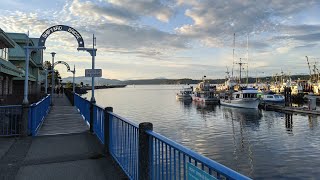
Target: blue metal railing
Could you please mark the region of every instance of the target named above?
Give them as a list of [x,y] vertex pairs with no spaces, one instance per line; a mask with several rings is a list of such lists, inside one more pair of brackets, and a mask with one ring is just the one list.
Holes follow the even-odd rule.
[[37,133],[42,124],[50,109],[50,103],[51,95],[47,95],[47,96],[38,102],[30,105],[28,117],[28,128],[33,136],[35,136]]
[[188,173],[187,166],[188,162],[197,167],[218,179],[231,179],[244,180],[251,179],[223,165],[218,163],[195,152],[165,137],[153,131],[146,131],[149,136],[149,141],[151,152],[149,153],[153,156],[149,157],[151,165],[151,178],[156,180],[161,179],[187,179]]
[[110,142],[109,147],[110,153],[118,163],[130,179],[138,179],[138,139],[139,129],[138,125],[130,121],[111,112],[109,112],[109,116],[110,120],[109,123]]
[[8,106],[0,106],[0,136],[11,136],[20,135],[21,129],[21,122],[22,110],[22,106],[20,105],[12,105]]
[[74,94],[74,102],[75,106],[79,109],[79,111],[84,118],[87,122],[89,125],[90,117],[90,108],[91,104],[90,101],[87,100],[81,97],[77,94]]
[[[197,153],[153,131],[146,131],[149,139],[149,149],[150,179],[160,180],[161,179],[188,179],[188,166],[191,165],[203,171],[217,179],[235,179],[240,180],[249,178],[236,172],[229,168]],[[109,144],[108,148],[110,153],[114,159],[119,165],[130,179],[139,179],[139,169],[138,165],[139,161],[138,153],[139,145],[139,126],[131,121],[124,118],[112,112],[107,113],[109,118],[105,117],[105,112],[103,108],[93,104],[93,130],[103,145],[105,142],[105,133],[108,133],[109,140]],[[90,117],[90,102],[75,94],[74,97],[74,101],[75,105],[88,123],[89,125]],[[109,119],[108,129],[104,129],[106,119]]]
[[104,110],[103,108],[96,105],[93,105],[93,128],[94,132],[102,144],[104,144],[104,123],[105,119]]

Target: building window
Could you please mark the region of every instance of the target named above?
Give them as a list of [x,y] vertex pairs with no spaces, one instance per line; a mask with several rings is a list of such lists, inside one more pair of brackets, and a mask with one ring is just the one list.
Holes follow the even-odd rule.
[[3,60],[8,60],[9,59],[8,56],[8,48],[3,48],[5,49],[0,49],[0,58],[5,59]]

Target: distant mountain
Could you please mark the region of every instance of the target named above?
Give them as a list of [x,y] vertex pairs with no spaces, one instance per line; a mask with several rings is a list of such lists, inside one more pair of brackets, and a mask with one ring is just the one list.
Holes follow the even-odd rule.
[[[117,85],[124,84],[123,81],[122,81],[115,79],[98,78],[95,78],[95,85]],[[75,83],[80,84],[80,82],[83,82],[84,85],[87,84],[91,85],[91,79],[90,77],[86,77],[83,76],[79,77],[75,77]],[[62,78],[63,82],[71,82],[73,81],[72,77],[68,77],[66,78]]]

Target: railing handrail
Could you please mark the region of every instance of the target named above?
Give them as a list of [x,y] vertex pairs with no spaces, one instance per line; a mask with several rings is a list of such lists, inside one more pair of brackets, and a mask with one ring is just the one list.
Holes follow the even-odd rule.
[[108,113],[115,117],[122,120],[123,121],[137,128],[139,128],[139,125],[130,120],[120,116],[112,112],[110,112]]
[[9,108],[18,107],[22,107],[22,105],[6,105],[4,106],[0,106],[0,108]]
[[202,163],[213,170],[218,172],[224,175],[234,179],[241,180],[250,180],[250,178],[243,175],[219,163],[215,161],[197,153],[192,150],[187,148],[160,134],[150,130],[145,132],[147,133],[147,134],[159,140],[164,142],[170,146],[180,151],[186,155]]
[[30,105],[31,106],[37,106],[38,105],[50,96],[50,94],[47,95],[47,96],[43,98],[39,101]]

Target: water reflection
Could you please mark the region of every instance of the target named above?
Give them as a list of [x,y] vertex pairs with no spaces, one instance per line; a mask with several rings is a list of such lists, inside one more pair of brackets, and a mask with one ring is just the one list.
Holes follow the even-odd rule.
[[285,124],[286,130],[288,134],[293,135],[293,126],[292,113],[286,113],[285,116]]
[[[252,149],[253,145],[250,133],[251,129],[255,130],[259,128],[260,120],[262,115],[260,110],[250,109],[233,108],[227,107],[222,107],[222,111],[226,120],[231,120],[233,139],[233,149],[234,147],[233,153],[234,161],[244,163],[246,163],[249,168],[249,173],[248,171],[249,176],[253,176],[254,168],[253,162],[254,158]],[[237,165],[237,169],[239,165],[238,162]]]
[[317,127],[318,127],[318,121],[317,116],[309,115],[308,116],[309,127],[312,131],[313,130]]

